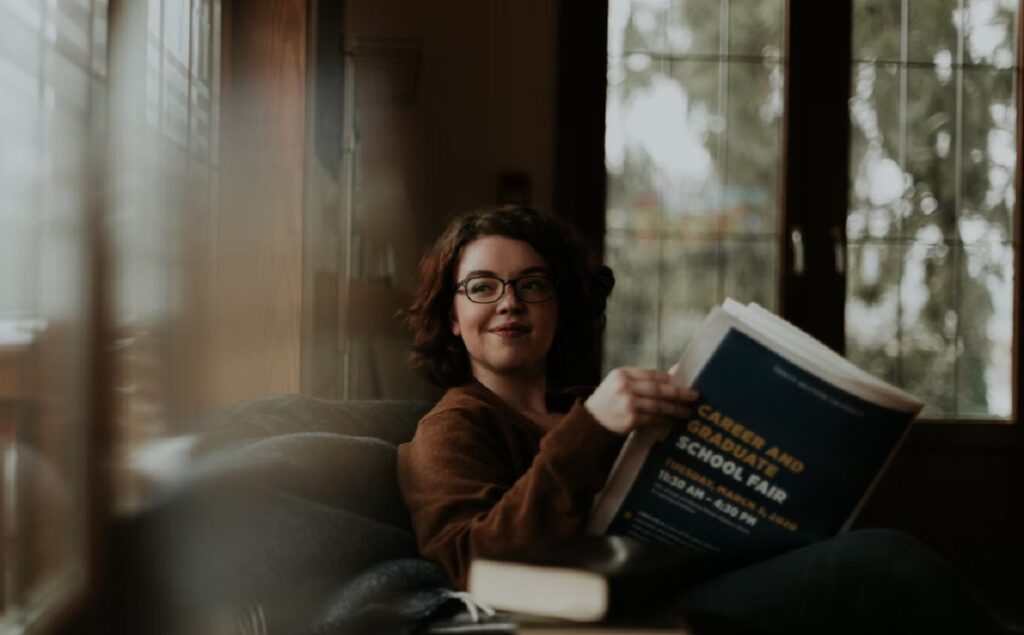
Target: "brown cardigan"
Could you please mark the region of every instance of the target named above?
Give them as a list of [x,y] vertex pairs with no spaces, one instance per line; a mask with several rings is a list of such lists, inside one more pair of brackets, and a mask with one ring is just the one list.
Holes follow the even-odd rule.
[[547,433],[528,418],[513,409],[492,392],[476,381],[447,391],[439,403],[420,422],[413,440],[398,447],[398,485],[409,509],[421,554],[442,564],[459,588],[465,588],[470,561],[477,554],[499,555],[540,541],[563,539],[583,531],[595,495],[602,489],[624,438],[603,428],[580,402],[554,394],[548,408],[568,414]]

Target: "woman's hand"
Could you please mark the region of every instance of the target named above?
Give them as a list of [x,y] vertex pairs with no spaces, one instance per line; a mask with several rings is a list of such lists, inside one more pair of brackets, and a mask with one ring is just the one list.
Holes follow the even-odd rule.
[[689,405],[698,398],[697,392],[674,382],[670,374],[659,370],[627,367],[612,370],[586,401],[584,405],[599,423],[607,429],[620,434],[627,434],[640,425],[666,423],[691,414]]

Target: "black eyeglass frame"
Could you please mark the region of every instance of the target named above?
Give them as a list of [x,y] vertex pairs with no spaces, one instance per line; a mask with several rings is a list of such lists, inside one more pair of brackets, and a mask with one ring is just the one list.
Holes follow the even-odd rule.
[[[531,273],[519,277],[505,280],[497,276],[481,275],[475,275],[466,278],[456,284],[455,291],[464,290],[466,299],[476,304],[493,304],[503,299],[509,286],[512,286],[517,299],[525,303],[538,304],[551,301],[557,294],[558,281],[550,276],[538,273]],[[495,300],[485,301],[474,300],[466,287],[471,281],[481,279],[496,280],[502,283],[502,291]],[[539,278],[550,282],[552,286],[551,295],[543,300],[526,300],[520,292],[517,285],[521,280]]]

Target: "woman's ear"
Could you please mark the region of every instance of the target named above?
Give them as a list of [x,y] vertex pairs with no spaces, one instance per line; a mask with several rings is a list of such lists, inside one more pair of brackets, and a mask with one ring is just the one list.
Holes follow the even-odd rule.
[[461,330],[454,308],[450,310],[449,317],[452,333],[457,337],[461,337]]

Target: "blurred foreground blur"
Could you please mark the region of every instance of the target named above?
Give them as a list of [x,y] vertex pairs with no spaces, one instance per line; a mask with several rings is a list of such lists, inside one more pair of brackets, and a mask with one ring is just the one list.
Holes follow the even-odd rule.
[[[554,7],[542,2],[476,8],[461,2],[407,3],[382,13],[376,3],[288,0],[0,0],[0,479],[0,633],[44,625],[76,601],[93,596],[110,569],[111,517],[126,519],[159,498],[160,484],[178,479],[194,460],[196,432],[218,428],[235,407],[268,395],[299,392],[326,398],[432,400],[437,392],[405,368],[406,337],[392,316],[409,299],[420,252],[447,213],[494,202],[500,175],[511,170],[542,206],[550,206],[551,131],[554,105],[533,98],[553,86]],[[521,36],[538,41],[527,56],[479,58],[510,49]],[[514,112],[521,130],[502,130],[493,123]],[[481,27],[475,34],[457,28],[468,12]]]

